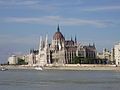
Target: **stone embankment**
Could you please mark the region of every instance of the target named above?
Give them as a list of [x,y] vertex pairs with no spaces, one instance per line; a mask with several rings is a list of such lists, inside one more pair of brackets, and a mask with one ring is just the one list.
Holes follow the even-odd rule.
[[77,64],[65,64],[67,65],[59,66],[60,65],[54,66],[48,66],[44,68],[49,69],[53,69],[66,70],[111,70],[120,71],[120,66],[112,65],[103,65],[89,64],[90,65],[86,64],[81,64],[83,65]]
[[[51,69],[56,70],[111,70],[120,71],[120,66],[112,65],[103,65],[89,64],[90,65],[86,64],[81,64],[83,65],[77,64],[73,64],[59,65],[54,65],[50,64],[52,65],[48,65],[44,67],[42,67],[46,70],[53,70]],[[6,65],[4,66],[0,66],[0,67],[4,67],[8,69],[34,69],[34,67],[33,66],[23,65]]]
[[4,65],[0,66],[0,68],[5,67],[3,68],[10,69],[34,69],[34,67],[22,65],[5,65],[3,66]]

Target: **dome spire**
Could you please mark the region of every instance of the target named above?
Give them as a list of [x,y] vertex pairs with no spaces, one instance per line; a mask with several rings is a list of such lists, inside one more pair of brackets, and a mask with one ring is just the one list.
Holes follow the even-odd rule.
[[60,32],[59,24],[58,23],[57,32]]
[[57,32],[55,32],[55,34],[53,36],[53,40],[60,40],[64,41],[65,39],[61,32],[60,33],[59,25],[58,23]]
[[71,41],[73,41],[72,36],[71,37]]
[[77,39],[75,34],[75,43],[77,43]]

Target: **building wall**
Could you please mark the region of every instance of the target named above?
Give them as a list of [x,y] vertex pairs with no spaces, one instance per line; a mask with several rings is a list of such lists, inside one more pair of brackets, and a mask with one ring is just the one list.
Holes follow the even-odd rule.
[[105,50],[104,48],[102,53],[97,53],[97,58],[100,59],[98,58],[102,59],[107,60],[107,63],[111,64],[115,64],[114,53],[114,49],[111,49],[111,51],[105,48]]
[[111,52],[109,50],[105,49],[103,51],[103,58],[108,60],[110,63],[111,59]]
[[83,57],[86,58],[96,58],[96,53],[97,55],[96,50],[95,46],[87,45],[89,46],[83,46],[79,45],[76,51],[77,56]]
[[115,64],[115,51],[113,47],[111,50],[111,64]]
[[12,56],[8,58],[9,65],[10,64],[17,64],[18,63],[17,58],[15,55],[12,55]]
[[30,53],[29,56],[29,58],[28,65],[32,66],[32,65],[36,64],[36,57],[34,53]]
[[116,65],[120,65],[120,43],[114,46],[115,54],[115,63]]

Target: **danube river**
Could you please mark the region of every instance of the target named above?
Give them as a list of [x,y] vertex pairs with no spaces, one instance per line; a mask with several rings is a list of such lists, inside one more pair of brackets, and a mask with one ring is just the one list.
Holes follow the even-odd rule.
[[5,71],[0,71],[0,90],[120,90],[120,72],[112,71],[70,71],[58,70],[60,71],[54,70],[37,71],[35,70],[9,70]]

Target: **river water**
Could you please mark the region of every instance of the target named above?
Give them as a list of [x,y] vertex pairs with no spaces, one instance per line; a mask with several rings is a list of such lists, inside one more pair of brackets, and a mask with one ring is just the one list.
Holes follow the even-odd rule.
[[112,71],[70,71],[48,70],[43,71],[29,70],[9,70],[5,71],[0,71],[0,90],[120,90],[120,72]]

